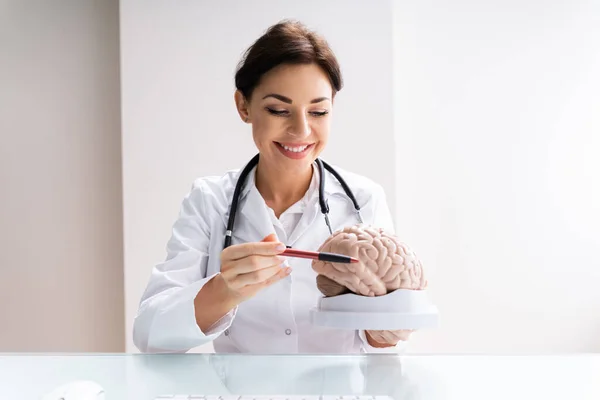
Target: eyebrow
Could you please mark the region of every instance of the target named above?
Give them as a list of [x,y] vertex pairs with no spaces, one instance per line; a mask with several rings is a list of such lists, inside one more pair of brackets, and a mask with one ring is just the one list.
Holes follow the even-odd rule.
[[[286,103],[291,104],[292,104],[292,100],[289,98],[285,96],[273,93],[269,94],[268,94],[262,98],[265,99],[271,97],[272,97]],[[327,97],[320,97],[312,100],[311,99],[311,104],[317,103],[321,102],[325,100],[329,100],[329,98]]]

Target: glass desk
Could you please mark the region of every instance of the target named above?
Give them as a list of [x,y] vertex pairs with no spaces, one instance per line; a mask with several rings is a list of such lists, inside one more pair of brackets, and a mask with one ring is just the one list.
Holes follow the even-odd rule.
[[431,356],[374,354],[347,356],[299,355],[239,355],[199,354],[147,355],[129,354],[83,355],[0,354],[0,399],[36,399],[60,385],[75,380],[93,380],[105,388],[106,400],[151,400],[156,396],[165,394],[242,395],[388,395],[397,400],[486,399],[559,399],[563,400],[600,399],[600,355],[522,356]]

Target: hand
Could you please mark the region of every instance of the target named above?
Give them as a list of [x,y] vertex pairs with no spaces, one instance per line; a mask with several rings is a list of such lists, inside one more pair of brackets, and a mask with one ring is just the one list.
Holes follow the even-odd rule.
[[408,340],[410,335],[415,330],[368,330],[365,332],[368,341],[371,346],[378,348],[392,347],[396,345],[399,341],[404,341]]
[[285,251],[285,245],[277,241],[275,235],[271,234],[260,242],[235,245],[225,248],[221,254],[221,271],[219,275],[227,297],[236,305],[252,297],[261,290],[277,282],[291,273],[291,268],[282,268],[282,264],[285,258],[277,255]]

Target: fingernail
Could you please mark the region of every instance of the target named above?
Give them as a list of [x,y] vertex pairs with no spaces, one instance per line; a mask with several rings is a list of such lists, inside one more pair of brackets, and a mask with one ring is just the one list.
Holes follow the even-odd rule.
[[276,248],[277,251],[283,251],[287,248],[286,247],[285,245],[280,243]]
[[287,269],[286,267],[285,274],[288,275],[292,272],[292,268],[288,267]]
[[279,261],[283,263],[286,259],[286,257],[284,256],[276,256],[276,257]]

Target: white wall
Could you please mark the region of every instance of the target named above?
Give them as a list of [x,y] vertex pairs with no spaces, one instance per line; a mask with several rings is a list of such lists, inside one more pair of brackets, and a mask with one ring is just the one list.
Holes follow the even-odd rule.
[[[359,171],[380,181],[387,190],[401,237],[421,255],[431,279],[431,295],[443,314],[440,329],[415,334],[410,351],[416,353],[519,353],[600,351],[600,256],[594,251],[600,247],[600,142],[598,138],[600,113],[600,61],[600,5],[587,2],[490,1],[486,2],[394,2],[393,14],[391,2],[287,2],[265,1],[251,4],[229,1],[216,4],[132,0],[121,3],[123,108],[123,146],[127,351],[135,351],[131,341],[131,324],[152,266],[164,258],[164,247],[181,200],[195,177],[241,167],[255,152],[248,127],[239,122],[233,103],[233,73],[242,52],[266,27],[284,17],[300,18],[326,35],[340,58],[347,83],[337,103],[334,137],[324,157],[352,169],[352,158],[358,151],[374,164]],[[391,167],[396,174],[380,174]]]
[[534,353],[600,351],[600,140],[600,3],[583,1],[445,1],[395,2],[395,100],[398,192],[396,208],[400,231],[419,253],[432,275],[432,293],[442,313],[441,329],[416,335],[411,352]]
[[[121,2],[122,14],[124,221],[121,217],[121,168],[119,122],[119,34],[117,1],[46,1],[0,3],[0,188],[0,319],[0,351],[121,351],[125,329],[127,350],[132,352],[131,323],[152,266],[164,258],[164,247],[182,198],[195,177],[240,167],[255,152],[248,127],[240,123],[233,107],[233,71],[241,53],[266,27],[284,17],[297,17],[327,35],[342,64],[347,85],[338,97],[333,139],[324,157],[353,170],[352,158],[362,150],[373,166],[359,171],[380,181],[388,192],[400,235],[421,255],[431,278],[431,293],[443,315],[440,330],[419,332],[413,339],[410,352],[528,353],[600,351],[600,210],[600,76],[600,4],[582,1],[394,2],[393,14],[391,1],[267,2],[251,3],[231,1],[214,4],[132,0]],[[125,228],[125,271],[122,258],[122,221]]]
[[118,352],[124,350],[124,337],[120,140],[118,1],[32,1],[0,1],[0,324],[0,351]]
[[165,258],[164,249],[181,202],[196,176],[223,174],[227,169],[241,168],[256,152],[248,126],[239,121],[233,102],[235,68],[244,50],[270,26],[283,18],[298,18],[325,35],[336,53],[342,66],[346,85],[336,98],[334,130],[324,158],[347,169],[356,170],[355,158],[360,155],[367,165],[358,171],[377,180],[385,187],[391,205],[395,204],[395,167],[392,119],[392,34],[390,1],[372,1],[367,8],[362,1],[308,1],[298,2],[264,1],[257,2],[227,1],[214,2],[184,1],[177,2],[130,0],[121,3],[121,24],[124,210],[127,351],[136,351],[131,339],[132,322],[152,267]]

